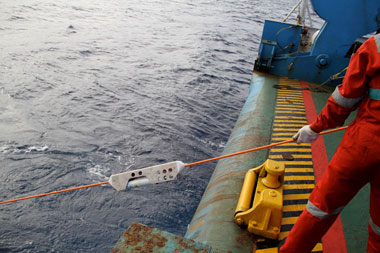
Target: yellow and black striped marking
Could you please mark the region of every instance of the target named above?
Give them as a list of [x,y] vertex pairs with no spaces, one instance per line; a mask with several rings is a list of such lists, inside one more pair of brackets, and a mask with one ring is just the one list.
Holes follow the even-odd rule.
[[[311,148],[311,144],[302,144],[291,143],[271,148],[269,152],[269,158],[278,161],[285,161],[286,167],[285,172],[283,204],[283,216],[280,236],[279,240],[284,240],[287,236],[297,219],[305,208],[309,196],[315,185]],[[275,110],[272,138],[272,143],[290,139],[303,126],[307,124],[306,112],[305,112],[303,96],[300,81],[292,80],[285,78],[280,78],[277,95],[277,100]],[[322,252],[322,244],[318,243],[312,252]]]

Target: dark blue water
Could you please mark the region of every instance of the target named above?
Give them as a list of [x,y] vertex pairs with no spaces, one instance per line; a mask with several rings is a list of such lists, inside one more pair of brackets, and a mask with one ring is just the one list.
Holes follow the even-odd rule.
[[[282,19],[298,0],[193,1],[81,0],[74,1],[2,0],[0,7],[0,201],[109,180],[110,174],[176,160],[192,162],[220,155],[225,145],[247,95],[253,62],[259,44],[264,18]],[[184,234],[213,170],[215,162],[186,169],[177,182],[144,187],[128,191],[116,192],[108,185],[0,206],[0,252],[109,252],[125,229],[134,221],[157,227],[180,235]]]

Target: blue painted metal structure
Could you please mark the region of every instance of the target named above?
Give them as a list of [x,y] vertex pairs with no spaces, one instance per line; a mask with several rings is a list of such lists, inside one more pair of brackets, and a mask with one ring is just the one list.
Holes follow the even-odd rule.
[[[347,67],[354,48],[361,36],[376,32],[380,27],[380,0],[337,0],[333,1],[325,0],[311,0],[315,11],[320,17],[326,21],[320,30],[313,34],[311,29],[303,26],[267,20],[265,23],[258,57],[255,63],[255,69],[260,71],[267,72],[272,74],[315,83],[325,83],[331,76],[342,71]],[[301,37],[308,37],[309,46],[302,45]],[[337,82],[331,81],[326,84],[333,85],[337,85]]]

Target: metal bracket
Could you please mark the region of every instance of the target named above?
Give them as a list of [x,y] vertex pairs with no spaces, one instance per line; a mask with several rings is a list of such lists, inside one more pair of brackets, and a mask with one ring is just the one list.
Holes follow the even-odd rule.
[[109,180],[112,187],[119,191],[124,189],[150,184],[154,184],[176,180],[179,173],[184,167],[185,163],[179,161],[172,162],[140,169],[134,170],[112,175]]

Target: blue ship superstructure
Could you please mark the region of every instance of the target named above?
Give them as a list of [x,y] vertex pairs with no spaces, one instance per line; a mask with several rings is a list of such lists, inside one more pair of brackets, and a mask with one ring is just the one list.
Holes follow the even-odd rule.
[[[351,56],[366,38],[361,36],[368,35],[377,31],[380,27],[380,1],[376,0],[337,0],[333,1],[323,0],[311,0],[314,10],[325,22],[320,30],[305,25],[303,14],[299,15],[297,24],[289,24],[289,23],[266,20],[263,31],[257,59],[254,66],[255,70],[299,80],[320,84],[337,85],[339,82],[338,75],[342,76],[349,62]],[[307,0],[301,0],[300,3],[303,10],[307,7]]]

